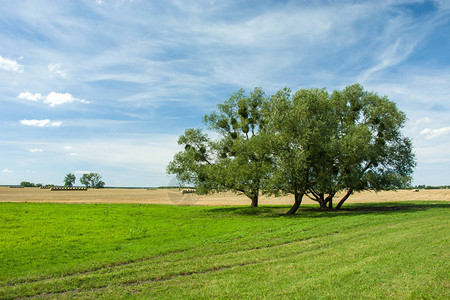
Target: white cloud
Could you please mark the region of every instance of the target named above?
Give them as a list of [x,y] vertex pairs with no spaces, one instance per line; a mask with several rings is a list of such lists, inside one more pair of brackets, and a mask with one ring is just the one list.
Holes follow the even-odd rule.
[[69,145],[68,145],[63,148],[66,150],[71,150],[73,147]]
[[50,92],[47,96],[43,96],[39,93],[33,94],[29,92],[23,92],[18,95],[19,100],[20,99],[24,99],[34,101],[38,101],[42,100],[42,102],[48,104],[52,107],[59,105],[68,104],[75,102],[87,103],[91,103],[90,102],[84,99],[80,99],[73,97],[73,95],[69,93],[66,93]]
[[0,57],[0,69],[6,70],[7,71],[11,71],[15,72],[22,73],[24,69],[23,65],[18,64],[16,61],[5,58],[4,59],[1,55]]
[[51,76],[59,76],[65,78],[67,77],[67,70],[61,68],[61,65],[56,63],[57,64],[49,64],[48,67],[49,72]]
[[425,135],[426,135],[426,139],[433,139],[450,133],[450,127],[441,127],[443,128],[434,129],[426,128],[421,131],[420,134]]
[[48,104],[53,107],[53,106],[60,105],[68,103],[71,103],[77,100],[77,99],[73,97],[70,93],[60,93],[52,92],[48,94],[43,102]]
[[79,156],[79,154],[77,153],[70,153],[67,155],[72,156]]
[[38,148],[35,148],[28,150],[33,153],[42,152],[43,152],[43,149]]
[[6,168],[1,171],[3,173],[12,173],[13,171]]
[[421,124],[430,123],[432,122],[432,119],[428,117],[423,117],[425,118],[418,119],[417,121],[413,122],[413,125],[417,125]]
[[39,120],[35,119],[33,119],[29,120],[25,119],[20,121],[21,124],[26,126],[45,127],[57,127],[61,126],[63,122],[62,121],[58,121],[52,122],[48,119]]
[[39,93],[33,94],[29,92],[23,92],[18,95],[19,100],[20,99],[24,99],[34,101],[42,100],[44,97]]
[[75,174],[88,174],[92,172],[89,171],[75,171]]

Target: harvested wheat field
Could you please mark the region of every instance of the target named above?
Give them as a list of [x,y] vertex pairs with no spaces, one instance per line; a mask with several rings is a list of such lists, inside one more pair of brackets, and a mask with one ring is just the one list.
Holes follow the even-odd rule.
[[[102,189],[90,189],[86,191],[52,191],[48,189],[30,188],[23,188],[17,189],[6,187],[0,187],[0,202],[45,202],[68,203],[131,203],[154,204],[187,205],[221,206],[224,205],[249,205],[250,201],[246,196],[235,194],[230,192],[209,195],[183,194],[177,189],[113,189],[108,188]],[[347,200],[348,203],[388,202],[407,201],[450,201],[450,189],[437,189],[435,190],[421,190],[417,192],[410,190],[386,191],[377,193],[373,192],[368,192],[356,193]],[[289,195],[281,197],[271,197],[261,196],[259,203],[261,205],[289,205],[293,203],[293,195]],[[316,203],[305,196],[302,203]],[[341,196],[337,195],[335,202]]]

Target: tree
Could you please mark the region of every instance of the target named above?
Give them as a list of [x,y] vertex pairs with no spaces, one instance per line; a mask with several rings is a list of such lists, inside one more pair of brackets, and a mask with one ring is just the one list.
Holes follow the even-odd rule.
[[73,187],[74,184],[76,180],[76,176],[73,174],[70,173],[66,174],[64,181],[64,186],[69,187]]
[[286,87],[267,99],[261,89],[257,88],[247,97],[242,89],[218,106],[217,110],[204,117],[204,123],[220,136],[214,141],[199,129],[188,129],[177,142],[185,148],[174,156],[174,160],[168,164],[167,173],[176,175],[180,183],[194,183],[199,193],[226,191],[242,192],[252,200],[251,206],[257,206],[260,193],[277,195],[282,194],[294,194],[294,204],[287,214],[294,214],[298,209],[305,195],[318,203],[322,209],[333,208],[333,198],[340,192],[345,192],[335,209],[339,209],[352,193],[365,190],[401,189],[409,184],[415,164],[411,141],[400,133],[407,117],[386,97],[380,97],[376,93],[364,91],[362,85],[356,84],[330,94],[324,89],[301,89],[293,94]]
[[311,148],[312,132],[308,127],[314,127],[314,116],[310,114],[306,108],[299,100],[304,97],[315,99],[322,99],[326,96],[324,90],[300,90],[292,96],[290,89],[284,88],[271,97],[265,108],[264,112],[267,117],[267,129],[270,134],[273,154],[276,167],[273,169],[268,186],[267,193],[278,195],[279,194],[294,194],[294,204],[287,214],[294,214],[301,204],[303,196],[305,195],[310,185],[310,168],[309,168],[311,152],[315,150]]
[[184,150],[176,154],[173,161],[169,163],[167,170],[168,174],[175,174],[180,183],[187,183],[195,185],[198,193],[216,192],[229,190],[242,193],[251,199],[251,207],[258,207],[258,200],[265,176],[269,173],[270,157],[262,132],[264,127],[264,120],[261,113],[262,104],[266,101],[262,89],[256,88],[247,97],[244,91],[240,90],[234,94],[227,100],[217,106],[217,110],[204,117],[204,123],[219,135],[218,140],[212,140],[199,129],[188,129],[180,138],[178,143],[184,146]]
[[25,187],[35,187],[35,184],[27,181],[22,181],[20,184],[20,186]]
[[[278,187],[285,192],[293,192],[286,183],[295,184],[295,178],[302,183],[300,191],[313,200],[318,202],[322,209],[333,207],[333,198],[338,192],[345,191],[345,194],[336,207],[338,210],[353,192],[365,190],[381,190],[405,187],[410,182],[415,163],[411,140],[402,136],[401,131],[406,118],[405,114],[397,109],[396,105],[385,97],[381,97],[374,93],[364,91],[361,85],[356,84],[348,87],[341,91],[334,91],[331,95],[323,89],[300,90],[290,98],[286,96],[280,103],[279,97],[272,97],[268,112],[273,115],[270,127],[278,141],[278,166],[291,166],[291,168],[277,168],[274,178],[281,178],[285,180],[284,186],[278,182]],[[289,213],[295,213],[299,205],[297,200]],[[291,179],[287,174],[293,174]]]
[[102,180],[101,182],[101,176],[97,173],[84,173],[80,179],[80,182],[88,188],[89,187],[98,189],[99,188],[103,188],[105,184]]
[[85,173],[85,175],[84,173],[80,179],[80,182],[81,184],[86,186],[87,189],[90,186],[91,176],[92,173]]

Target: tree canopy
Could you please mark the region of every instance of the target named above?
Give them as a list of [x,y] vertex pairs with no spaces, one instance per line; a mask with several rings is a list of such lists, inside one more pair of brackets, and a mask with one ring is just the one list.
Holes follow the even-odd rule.
[[85,185],[88,188],[96,188],[96,189],[105,187],[104,186],[105,184],[101,179],[103,178],[97,173],[84,173],[80,179],[81,184]]
[[[274,173],[273,190],[279,190],[284,192],[304,194],[311,199],[318,202],[321,208],[333,208],[333,197],[339,192],[346,191],[336,207],[338,210],[353,192],[365,190],[376,190],[397,189],[406,186],[410,181],[415,162],[411,141],[400,133],[406,119],[406,115],[396,107],[395,103],[374,93],[365,91],[361,85],[356,84],[330,94],[325,89],[301,89],[291,96],[290,90],[283,90],[272,96],[267,106],[267,114],[272,116],[267,127],[276,143],[275,153],[278,167]],[[299,204],[299,198],[290,213],[294,213]]]
[[258,207],[258,200],[263,181],[269,171],[269,159],[270,151],[265,144],[266,140],[261,132],[264,127],[264,119],[261,113],[262,106],[266,99],[262,89],[256,88],[247,96],[243,90],[237,91],[227,100],[217,106],[217,110],[204,117],[203,121],[208,127],[219,135],[218,139],[212,140],[199,129],[187,129],[177,142],[184,147],[184,150],[176,154],[173,161],[169,163],[167,170],[168,174],[175,174],[180,183],[191,183],[195,184],[199,193],[205,193],[229,190],[242,193],[251,199],[251,207]]
[[74,175],[75,174],[70,173],[66,174],[66,175],[64,179],[64,185],[67,187],[73,187],[74,184],[76,180],[76,176]]
[[189,129],[179,138],[179,144],[184,146],[184,150],[177,153],[167,169],[169,174],[175,174],[180,182],[195,184],[199,193],[229,190],[244,193],[252,200],[252,206],[258,206],[258,197],[261,193],[272,194],[294,194],[294,205],[288,213],[295,213],[305,195],[319,204],[321,208],[333,208],[333,200],[337,193],[345,192],[335,208],[339,209],[352,193],[365,190],[381,190],[402,188],[409,184],[415,163],[411,140],[401,134],[401,130],[406,120],[405,114],[398,109],[395,103],[372,92],[365,91],[361,85],[357,84],[330,93],[323,89],[301,89],[294,93],[286,87],[267,98],[261,88],[257,88],[246,97],[244,90],[239,90],[227,100],[217,106],[217,110],[204,117],[204,123],[219,135],[217,139],[211,139],[199,129]]

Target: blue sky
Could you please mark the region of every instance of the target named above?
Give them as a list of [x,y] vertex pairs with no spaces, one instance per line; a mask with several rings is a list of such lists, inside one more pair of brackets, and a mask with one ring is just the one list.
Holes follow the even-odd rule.
[[208,0],[202,1],[88,0],[82,1],[14,1],[0,0],[0,184],[17,184],[23,181],[48,184],[62,184],[65,173],[75,173],[78,179],[83,172],[99,172],[108,186],[166,186],[171,180],[165,173],[166,166],[178,149],[177,140],[187,127],[202,127],[201,118],[240,87],[250,91],[258,85],[269,95],[286,86],[292,89],[324,87],[331,91],[355,83],[361,83],[367,89],[388,96],[409,116],[403,133],[413,139],[418,163],[413,184],[450,185],[450,1],[231,1]]

